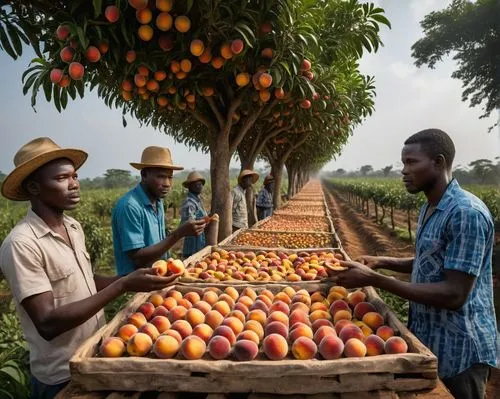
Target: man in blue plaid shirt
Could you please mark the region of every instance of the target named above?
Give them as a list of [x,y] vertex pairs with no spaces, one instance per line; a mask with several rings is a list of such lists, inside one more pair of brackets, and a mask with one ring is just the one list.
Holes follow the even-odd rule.
[[[415,257],[406,259],[386,257],[363,256],[356,262],[341,262],[350,268],[343,272],[332,272],[338,284],[348,287],[373,286],[387,290],[410,301],[409,328],[438,357],[438,374],[455,397],[460,399],[483,398],[491,367],[498,367],[498,337],[493,300],[492,267],[492,252],[494,237],[494,225],[490,212],[481,200],[461,188],[451,174],[455,150],[452,140],[445,132],[437,129],[427,129],[408,138],[402,151],[403,181],[408,192],[415,194],[423,191],[428,201],[421,210],[418,222]],[[404,273],[411,273],[411,282],[405,282],[374,272],[378,267]]]

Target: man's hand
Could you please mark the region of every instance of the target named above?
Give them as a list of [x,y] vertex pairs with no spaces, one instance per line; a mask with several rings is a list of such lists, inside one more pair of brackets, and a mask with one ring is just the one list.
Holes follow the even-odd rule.
[[182,275],[178,274],[164,277],[156,275],[156,270],[151,268],[141,268],[122,278],[123,290],[125,292],[146,292],[160,290],[175,283],[176,279]]
[[340,261],[340,265],[349,269],[342,271],[335,271],[327,269],[329,275],[336,284],[349,288],[357,288],[372,285],[373,280],[377,273],[375,272],[368,266],[358,262],[348,261]]
[[198,220],[189,220],[184,223],[175,230],[175,232],[178,237],[195,236],[202,234],[206,226],[206,223],[204,219],[200,219]]
[[364,265],[370,268],[370,269],[374,270],[381,266],[382,260],[383,262],[383,257],[364,255],[355,259],[355,261]]

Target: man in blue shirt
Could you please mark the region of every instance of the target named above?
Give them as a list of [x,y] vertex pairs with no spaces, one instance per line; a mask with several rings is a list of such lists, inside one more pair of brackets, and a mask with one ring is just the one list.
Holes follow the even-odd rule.
[[[492,269],[492,251],[494,236],[494,225],[490,212],[481,200],[461,188],[451,174],[455,150],[452,140],[446,133],[437,129],[429,129],[420,132],[407,139],[402,151],[403,181],[408,192],[415,194],[423,190],[427,200],[420,213],[418,222],[415,257],[406,259],[386,257],[363,256],[356,262],[341,262],[348,270],[341,272],[332,272],[338,284],[348,287],[373,286],[387,290],[410,301],[409,328],[438,357],[438,374],[456,398],[483,398],[491,367],[498,367],[498,337],[493,300]],[[411,273],[411,282],[403,282],[374,272],[378,267],[404,273]]]
[[[190,220],[204,219],[207,214],[203,206],[200,196],[206,181],[201,174],[193,170],[188,176],[185,182],[183,182],[183,186],[189,190],[187,196],[183,202],[180,210],[181,218],[180,225]],[[206,246],[205,232],[204,232],[197,236],[185,237],[183,247],[183,257],[186,258],[199,251]]]
[[274,177],[271,175],[267,175],[264,180],[263,186],[261,190],[259,191],[256,202],[257,211],[259,220],[264,219],[272,215],[273,211],[273,197]]
[[180,226],[170,234],[166,234],[164,206],[162,200],[168,193],[172,184],[173,170],[183,170],[182,167],[173,165],[169,148],[150,146],[143,151],[140,163],[130,163],[133,167],[141,171],[141,182],[120,199],[113,210],[112,217],[113,242],[115,259],[118,275],[124,275],[129,274],[138,268],[150,266],[153,262],[161,258],[165,258],[168,250],[180,239],[186,236],[199,235],[205,230],[205,220],[190,220]]

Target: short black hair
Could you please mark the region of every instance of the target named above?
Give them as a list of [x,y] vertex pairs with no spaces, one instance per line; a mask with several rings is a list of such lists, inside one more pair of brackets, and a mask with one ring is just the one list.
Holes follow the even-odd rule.
[[426,129],[412,135],[404,143],[405,145],[412,144],[420,144],[422,148],[432,159],[439,155],[443,155],[448,169],[451,169],[455,154],[455,147],[453,141],[447,133],[439,129]]

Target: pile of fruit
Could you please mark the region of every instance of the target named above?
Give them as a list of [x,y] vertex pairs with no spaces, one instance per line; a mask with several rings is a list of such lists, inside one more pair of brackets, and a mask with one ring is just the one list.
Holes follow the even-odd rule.
[[337,243],[333,243],[333,236],[328,233],[312,233],[286,232],[280,233],[264,231],[255,231],[250,230],[239,233],[230,243],[230,245],[236,245],[269,248],[287,248],[291,249],[310,248],[330,248]]
[[324,198],[324,196],[322,195],[303,195],[301,194],[294,197],[290,200],[290,203],[292,203],[296,201],[312,201],[323,202]]
[[322,200],[309,200],[311,201],[305,200],[293,200],[289,202],[288,202],[286,206],[287,207],[291,208],[300,207],[312,207],[316,208],[320,207],[324,208],[324,201]]
[[258,229],[261,229],[273,231],[307,231],[330,232],[330,225],[326,217],[317,217],[303,216],[289,217],[277,215],[272,217],[266,222],[259,226]]
[[279,209],[285,212],[295,213],[316,214],[325,215],[325,208],[324,204],[317,205],[289,203]]
[[303,289],[296,291],[290,286],[275,294],[267,289],[257,291],[247,287],[239,293],[234,287],[227,287],[223,292],[216,288],[207,288],[202,291],[191,291],[184,294],[175,289],[167,291],[166,296],[154,294],[132,314],[113,336],[104,339],[100,347],[100,355],[106,357],[137,356],[151,356],[164,359],[172,358],[194,360],[203,358],[219,360],[226,359],[249,361],[256,358],[278,360],[293,356],[297,360],[320,359],[331,360],[346,357],[359,357],[408,352],[408,346],[402,338],[397,336],[392,328],[386,325],[382,316],[371,303],[365,301],[365,295],[361,290],[350,293],[343,287],[334,285],[326,295],[319,291],[311,294]]
[[307,281],[321,279],[327,277],[326,268],[341,270],[338,260],[343,259],[343,255],[339,253],[322,251],[318,252],[304,252],[292,253],[265,251],[254,252],[230,251],[219,249],[202,259],[188,265],[184,274],[184,278],[200,279],[208,282],[231,281],[259,281],[263,282],[282,281]]

